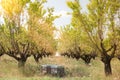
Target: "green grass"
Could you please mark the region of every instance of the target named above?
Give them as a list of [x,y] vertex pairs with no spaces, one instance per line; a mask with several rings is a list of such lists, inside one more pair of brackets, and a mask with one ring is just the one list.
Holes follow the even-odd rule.
[[[17,66],[17,62],[13,59],[5,55],[0,58],[0,80],[120,80],[120,76],[119,78],[120,72],[120,61],[116,59],[113,59],[111,63],[112,65],[113,75],[109,77],[105,77],[104,72],[104,68],[103,64],[99,59],[98,57],[96,60],[92,60],[90,65],[86,65],[82,60],[77,61],[73,59],[71,59],[64,57],[55,57],[45,58],[41,60],[39,64],[35,63],[35,62],[32,57],[28,59],[27,63],[26,64],[24,69],[19,69]],[[40,71],[40,66],[43,64],[57,64],[61,65],[65,67],[65,73],[66,73],[65,77],[61,78],[57,77],[53,77],[49,75],[42,75]]]

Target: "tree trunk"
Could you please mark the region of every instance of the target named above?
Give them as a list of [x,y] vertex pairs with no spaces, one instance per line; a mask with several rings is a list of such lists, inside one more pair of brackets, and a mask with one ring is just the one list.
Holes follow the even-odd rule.
[[81,56],[81,59],[84,60],[85,64],[89,64],[91,61],[92,57],[89,55],[85,54]]
[[2,52],[0,55],[0,58],[3,54]]
[[102,62],[104,63],[104,67],[105,75],[108,76],[112,75],[111,63],[110,63],[112,58],[108,57],[104,57],[103,59],[102,57]]
[[39,58],[35,56],[34,57],[35,60],[38,64],[39,62]]
[[111,75],[112,75],[112,73],[110,61],[106,63],[104,63],[105,72],[106,76]]
[[20,68],[25,66],[26,61],[24,60],[19,60],[18,63],[18,67]]
[[39,63],[39,58],[42,59],[42,55],[40,54],[34,54],[33,56],[36,62]]

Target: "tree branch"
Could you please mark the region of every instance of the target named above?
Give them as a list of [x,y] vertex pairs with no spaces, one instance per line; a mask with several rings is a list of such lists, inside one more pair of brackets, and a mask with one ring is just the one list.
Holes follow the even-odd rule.
[[[91,37],[88,30],[86,26],[86,24],[89,26],[86,22],[85,24],[86,20],[85,22],[83,19],[83,16],[81,16],[82,18],[80,18],[83,24],[83,26],[85,30],[86,31],[88,36],[90,40],[90,42],[91,40],[94,45],[94,47],[95,45],[97,49],[101,52],[103,52],[101,50],[94,39],[92,38],[94,37]],[[78,14],[82,15],[80,13]]]
[[113,46],[112,46],[106,51],[108,52],[112,50],[113,48]]
[[25,55],[28,51],[29,49],[29,45],[30,45],[28,42],[27,47],[24,52]]
[[8,51],[10,52],[6,52],[7,55],[11,57],[12,57],[18,61],[20,60],[20,58],[16,56],[15,56],[13,51]]
[[112,57],[114,57],[115,52],[117,48],[117,45],[115,43],[113,46],[113,50],[111,56]]

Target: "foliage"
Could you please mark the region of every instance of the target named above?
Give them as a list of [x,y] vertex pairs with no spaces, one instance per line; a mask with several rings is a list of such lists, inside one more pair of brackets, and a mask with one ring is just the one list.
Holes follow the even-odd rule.
[[[84,44],[89,43],[87,46],[88,46],[94,49],[94,48],[98,50],[101,56],[101,60],[104,64],[105,68],[105,72],[107,76],[108,75],[112,73],[111,71],[111,67],[110,63],[111,59],[115,56],[117,48],[119,41],[119,39],[117,31],[116,31],[119,26],[118,24],[117,26],[116,19],[120,18],[118,17],[116,17],[118,12],[120,8],[120,4],[119,0],[115,0],[114,2],[111,0],[91,0],[89,4],[88,5],[88,13],[85,13],[81,12],[81,8],[79,2],[79,0],[74,0],[76,1],[68,1],[68,5],[72,10],[72,24],[75,29],[77,25],[78,26],[80,30],[80,33],[82,29],[84,33],[85,31],[86,37],[87,35],[86,39],[90,41],[87,42],[86,40]],[[76,23],[77,21],[77,24]]]
[[[31,0],[10,0],[12,1],[6,0],[1,0],[0,4],[2,8],[2,12],[1,10],[4,20],[4,24],[1,25],[0,30],[0,39],[1,37],[0,44],[0,50],[2,50],[1,54],[2,53],[4,53],[16,59],[20,64],[21,66],[22,64],[24,65],[28,57],[35,54],[39,54],[43,53],[44,55],[49,54],[49,55],[55,52],[56,44],[56,43],[53,37],[53,32],[55,29],[53,26],[52,22],[57,18],[51,15],[53,11],[48,11],[50,17],[45,17],[45,14],[48,12],[43,8],[43,4],[47,1],[46,0],[42,0],[40,1],[36,0],[32,2]],[[47,19],[51,19],[50,20],[48,23]]]

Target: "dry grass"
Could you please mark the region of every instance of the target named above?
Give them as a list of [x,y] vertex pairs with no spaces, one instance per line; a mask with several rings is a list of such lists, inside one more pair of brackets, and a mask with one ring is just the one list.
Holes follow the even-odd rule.
[[[113,59],[111,63],[112,65],[113,75],[109,77],[105,77],[104,72],[103,64],[99,59],[93,60],[92,61],[90,65],[86,65],[82,60],[77,61],[73,59],[71,59],[64,57],[51,57],[42,59],[39,64],[35,63],[35,62],[32,57],[28,59],[28,60],[24,69],[18,69],[17,64],[17,62],[13,59],[5,55],[0,58],[0,80],[120,80],[120,76],[119,78],[120,72],[120,61],[116,59]],[[56,64],[61,65],[65,67],[66,76],[63,78],[53,77],[51,76],[41,75],[40,69],[40,65],[42,65],[43,64]]]

